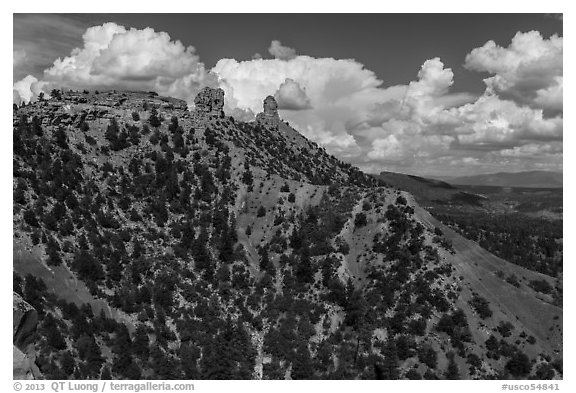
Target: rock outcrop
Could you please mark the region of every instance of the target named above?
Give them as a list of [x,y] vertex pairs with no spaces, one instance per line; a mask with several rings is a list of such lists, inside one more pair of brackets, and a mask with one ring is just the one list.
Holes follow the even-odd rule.
[[208,116],[213,116],[223,117],[224,95],[224,91],[219,88],[214,89],[207,87],[205,87],[198,93],[194,100],[195,107],[198,114]]
[[278,113],[278,104],[273,96],[267,96],[263,103],[263,112],[259,113],[256,117],[256,122],[264,125],[275,126],[279,126],[280,120]]
[[21,298],[22,297],[13,291],[13,379],[39,379],[41,375],[39,370],[35,363],[36,354],[34,344],[34,335],[38,321],[38,315],[36,310],[29,304]]

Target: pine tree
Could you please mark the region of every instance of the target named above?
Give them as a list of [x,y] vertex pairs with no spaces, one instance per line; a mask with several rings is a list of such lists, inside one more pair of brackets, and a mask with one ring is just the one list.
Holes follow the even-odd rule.
[[260,206],[257,212],[257,217],[264,217],[266,214],[266,209],[262,206]]
[[183,372],[186,379],[199,379],[199,372],[197,362],[200,356],[200,350],[191,343],[186,341],[185,343],[181,343],[179,351],[179,358],[181,363],[181,367]]
[[449,361],[447,368],[444,374],[445,378],[448,380],[456,380],[460,379],[460,376],[458,367],[455,361],[455,355],[452,351],[447,354],[447,357]]
[[47,314],[44,320],[43,325],[44,330],[45,328],[45,333],[47,341],[47,344],[56,350],[62,350],[67,348],[66,343],[63,336],[60,332],[55,320],[52,314]]
[[311,283],[314,279],[314,272],[312,268],[312,264],[306,248],[303,248],[303,251],[300,257],[300,260],[297,266],[296,271],[296,277],[302,282],[307,283]]
[[158,116],[157,110],[154,108],[153,108],[149,117],[148,121],[151,126],[156,128],[161,126],[161,120]]
[[108,126],[105,133],[105,138],[110,142],[110,146],[116,143],[118,139],[119,129],[116,119],[117,118],[111,118]]
[[59,126],[55,132],[54,133],[54,141],[56,145],[63,149],[69,149],[68,143],[68,139],[65,131],[63,127]]
[[111,374],[110,369],[108,366],[105,366],[102,371],[101,375],[100,380],[111,380],[113,379]]
[[389,339],[386,343],[383,348],[382,354],[384,358],[382,364],[376,364],[375,369],[376,379],[387,380],[395,380],[399,378],[399,361],[396,348],[394,341]]
[[66,376],[70,376],[73,375],[75,367],[75,362],[74,358],[70,352],[71,351],[65,351],[62,356],[60,360],[60,362],[62,370]]
[[294,380],[306,380],[314,378],[313,365],[308,346],[306,341],[300,341],[296,349],[293,364],[292,362],[291,378]]
[[149,338],[144,325],[138,325],[135,332],[134,336],[133,349],[135,355],[144,360],[148,358],[149,354]]
[[268,248],[266,247],[262,247],[259,252],[260,256],[259,267],[261,271],[264,271],[269,272],[273,269],[273,265],[269,257]]
[[532,366],[530,360],[526,354],[518,350],[514,354],[511,358],[506,364],[505,368],[511,374],[516,377],[519,377],[527,375],[531,372]]

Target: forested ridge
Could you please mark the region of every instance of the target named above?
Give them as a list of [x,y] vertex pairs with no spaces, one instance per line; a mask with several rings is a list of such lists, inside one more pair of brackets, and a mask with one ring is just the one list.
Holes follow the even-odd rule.
[[[185,103],[151,93],[119,92],[58,92],[29,105],[14,108],[13,155],[14,245],[53,272],[67,271],[87,286],[90,298],[102,300],[119,314],[95,312],[90,302],[65,299],[15,260],[14,289],[39,312],[36,362],[46,379],[365,379],[556,378],[562,375],[561,357],[520,327],[512,316],[499,312],[479,293],[471,293],[450,262],[455,253],[439,229],[426,227],[415,214],[413,200],[407,195],[337,159],[281,122],[240,122],[222,112],[209,88],[194,111],[189,111]],[[543,273],[556,276],[558,249],[549,244],[551,262],[534,255]],[[477,241],[494,243],[490,224],[488,220]],[[480,326],[490,333],[484,337],[472,333]],[[502,244],[523,235],[497,239]]]

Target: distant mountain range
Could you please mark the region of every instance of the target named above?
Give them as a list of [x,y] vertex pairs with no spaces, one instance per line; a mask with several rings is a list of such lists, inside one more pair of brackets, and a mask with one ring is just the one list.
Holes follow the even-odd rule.
[[442,180],[455,185],[475,185],[486,186],[517,187],[540,188],[563,188],[563,173],[544,171],[527,171],[514,173],[503,172],[491,174],[457,177],[443,177]]

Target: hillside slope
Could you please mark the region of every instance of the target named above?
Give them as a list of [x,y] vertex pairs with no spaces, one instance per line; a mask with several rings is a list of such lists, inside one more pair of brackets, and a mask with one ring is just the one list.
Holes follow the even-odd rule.
[[523,188],[487,186],[455,186],[436,180],[389,172],[382,172],[377,178],[393,187],[411,193],[420,206],[424,208],[440,221],[449,226],[468,239],[477,242],[483,248],[508,262],[560,279],[559,285],[548,286],[532,282],[531,285],[553,294],[559,303],[561,298],[561,279],[563,268],[563,198],[562,189]]
[[[223,91],[205,88],[196,98],[193,112],[181,101],[141,92],[66,92],[14,110],[14,289],[37,310],[40,319],[37,364],[47,378],[212,379],[287,379],[548,378],[561,378],[561,311],[539,294],[521,284],[519,289],[498,278],[498,271],[531,280],[537,276],[498,259],[436,222],[407,193],[396,190],[329,155],[279,119],[274,99],[269,96],[255,122],[242,123],[223,114]],[[535,326],[541,315],[550,316],[553,322]]]
[[[442,224],[423,209],[417,208],[417,215],[427,224],[441,229],[447,239],[452,243],[455,253],[451,259],[457,272],[468,279],[467,285],[470,290],[482,293],[502,312],[509,318],[514,319],[526,333],[531,334],[539,341],[545,343],[544,347],[556,354],[562,354],[562,309],[554,304],[552,298],[531,288],[529,282],[535,280],[546,280],[552,286],[554,282],[551,277],[517,266],[495,256],[483,249],[476,243],[463,237],[448,227]],[[506,278],[514,276],[518,279],[514,283],[506,282]]]

